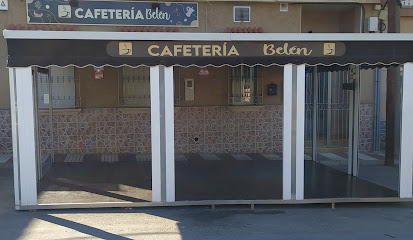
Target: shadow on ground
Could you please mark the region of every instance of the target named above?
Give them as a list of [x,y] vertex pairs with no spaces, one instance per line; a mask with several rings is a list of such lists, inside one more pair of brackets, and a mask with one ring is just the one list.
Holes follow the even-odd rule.
[[258,206],[253,210],[246,206],[218,206],[213,210],[210,206],[196,207],[146,208],[86,209],[39,211],[14,211],[12,168],[8,166],[0,168],[0,239],[66,239],[133,239],[261,239],[389,239],[411,239],[412,234],[411,227],[413,223],[413,203],[393,203],[379,204],[369,203],[347,204],[337,204],[334,210],[329,204],[296,205],[278,205]]

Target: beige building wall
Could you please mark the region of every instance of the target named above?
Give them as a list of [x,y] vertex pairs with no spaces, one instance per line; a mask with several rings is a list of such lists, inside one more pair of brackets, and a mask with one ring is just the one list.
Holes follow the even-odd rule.
[[[0,109],[9,109],[10,107],[9,81],[8,74],[8,69],[6,69],[7,63],[6,64],[7,56],[7,45],[2,33],[0,35]],[[14,23],[26,23],[26,1],[21,1],[13,0],[9,2],[9,11],[0,11],[0,31],[4,30],[4,29],[8,28],[9,24]]]
[[328,5],[324,4],[309,4],[307,5],[302,5],[302,32],[305,33],[309,32],[318,33],[345,33],[360,32],[360,18],[361,6],[356,4],[348,4],[344,5],[338,4],[332,4]]
[[[201,1],[199,5],[199,28],[181,28],[180,32],[203,32],[218,33],[227,32],[227,27],[262,27],[265,32],[295,33],[312,31],[317,32],[356,32],[360,30],[361,5],[356,4],[340,5],[334,4],[330,5],[304,4],[289,4],[288,12],[280,12],[280,4],[271,2],[216,2],[212,1],[206,2]],[[93,80],[93,68],[89,67],[79,70],[80,94],[83,107],[112,107],[117,106],[118,89],[117,70],[109,67],[105,67],[105,80]],[[195,94],[198,99],[212,98],[203,103],[209,105],[227,105],[228,83],[228,68],[209,68],[210,76],[199,76],[199,68],[189,68],[180,72],[180,82],[186,77],[195,78]],[[263,68],[263,82],[264,104],[282,104],[282,68],[276,67]],[[26,24],[26,1],[9,1],[9,11],[0,13],[0,30],[6,29],[11,24]],[[8,72],[6,68],[6,61],[0,61],[0,109],[8,109],[10,104],[9,97]],[[233,6],[251,6],[251,23],[233,23]],[[117,27],[105,26],[79,26],[79,31],[118,31]],[[278,96],[271,96],[265,97],[267,85],[272,82],[278,84]],[[0,36],[0,59],[7,59],[6,41]],[[373,4],[365,4],[365,19],[372,15],[376,16],[378,12],[373,10]],[[193,103],[185,103],[181,99],[181,104],[194,105],[203,104],[196,99]],[[179,84],[183,98],[183,84]]]
[[404,16],[406,17],[401,17],[400,22],[400,32],[403,33],[413,33],[413,16]]
[[[220,33],[227,32],[227,27],[262,27],[265,32],[300,32],[300,20],[301,5],[289,5],[289,12],[279,12],[280,7],[279,3],[237,2],[199,2],[199,27],[195,28],[181,28],[180,32],[203,32]],[[93,79],[93,68],[88,67],[79,71],[80,88],[80,94],[82,107],[113,107],[117,105],[118,89],[117,82],[117,70],[109,67],[105,67],[105,78],[99,81]],[[7,29],[10,24],[26,24],[26,1],[9,1],[9,11],[5,12],[0,12],[0,30]],[[8,70],[6,68],[6,61],[0,61],[0,109],[10,109]],[[233,6],[251,6],[251,22],[247,23],[233,23]],[[218,77],[206,80],[198,75],[198,69],[193,70],[197,74],[190,74],[198,77],[197,82],[203,83],[207,83],[211,81],[222,81],[223,88],[227,88],[227,68],[216,69],[212,70],[210,76],[217,76],[222,74],[223,80]],[[209,89],[210,84],[205,84],[204,93],[200,93],[199,98],[203,100],[203,95],[214,91],[224,99],[214,98],[215,99],[207,104],[220,105],[229,101],[226,97],[227,89],[220,88],[221,90]],[[105,26],[79,26],[79,31],[118,31],[117,27]],[[3,37],[0,37],[0,59],[7,59],[7,49],[6,42]],[[201,87],[197,90],[201,92]],[[224,91],[225,95],[220,92]]]

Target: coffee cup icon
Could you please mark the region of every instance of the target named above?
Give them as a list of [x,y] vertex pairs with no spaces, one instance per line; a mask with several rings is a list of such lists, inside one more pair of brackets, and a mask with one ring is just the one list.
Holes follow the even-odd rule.
[[191,7],[187,6],[189,7],[186,7],[186,12],[187,10],[186,15],[188,18],[189,18],[195,10]]

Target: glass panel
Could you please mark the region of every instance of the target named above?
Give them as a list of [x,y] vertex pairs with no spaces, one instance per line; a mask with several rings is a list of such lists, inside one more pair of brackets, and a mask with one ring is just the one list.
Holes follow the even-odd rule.
[[10,206],[10,210],[14,206],[13,169],[13,161],[12,157],[13,151],[12,146],[12,142],[11,109],[0,109],[0,191],[2,195],[1,199],[3,206]]
[[[94,68],[88,67],[83,69],[74,69],[76,79],[74,88],[75,99],[82,99],[81,105],[76,109],[57,109],[56,101],[68,102],[73,96],[73,87],[67,88],[67,75],[58,74],[59,78],[49,81],[40,82],[43,86],[38,86],[39,93],[48,89],[53,96],[59,96],[50,99],[50,104],[39,97],[38,126],[40,143],[39,147],[42,163],[40,179],[38,185],[38,203],[81,203],[104,202],[139,202],[152,200],[151,185],[151,140],[150,109],[128,108],[120,108],[118,104],[119,94],[118,87],[122,88],[122,82],[118,77],[122,75],[122,69],[108,67],[104,67],[104,79],[93,79]],[[52,87],[47,84],[63,84],[59,86]],[[49,69],[49,75],[55,75],[54,71]],[[39,108],[42,104],[46,108]],[[139,82],[144,81],[139,77]],[[54,107],[49,109],[49,104]],[[134,94],[132,88],[130,94]],[[61,96],[72,96],[65,98]]]
[[[185,79],[194,79],[194,85],[195,93],[194,100],[186,101],[184,97],[180,101],[180,108],[175,109],[175,154],[176,200],[234,200],[257,199],[282,199],[282,133],[283,111],[281,94],[268,95],[268,92],[263,90],[269,84],[278,85],[282,82],[283,72],[282,68],[276,66],[261,69],[245,67],[232,68],[226,67],[216,68],[208,67],[209,76],[199,76],[200,69],[196,67],[184,68],[177,68],[178,73],[175,77],[176,86],[182,86],[185,92]],[[226,100],[234,93],[236,88],[243,90],[248,78],[258,79],[256,85],[251,85],[248,92],[249,96],[260,95],[263,99],[260,106],[249,106],[239,105],[235,106]],[[241,80],[234,84],[233,79]]]
[[[398,181],[398,166],[384,166],[384,153],[376,150],[374,146],[376,132],[381,132],[375,127],[375,119],[380,118],[379,108],[382,89],[382,85],[378,83],[378,77],[373,70],[360,70],[357,66],[352,66],[347,69],[319,69],[316,79],[312,79],[312,85],[318,85],[318,93],[311,89],[311,83],[307,84],[306,99],[311,99],[312,94],[318,94],[316,116],[306,115],[306,131],[307,141],[311,141],[308,136],[314,131],[307,130],[313,126],[312,121],[316,120],[317,145],[315,159],[307,155],[305,163],[305,198],[309,199],[328,198],[374,198],[397,197]],[[355,117],[358,121],[352,122]],[[353,150],[358,147],[358,151]]]
[[[387,76],[389,69],[384,68],[382,69],[361,70],[361,88],[359,140],[359,170],[358,177],[375,185],[381,192],[374,193],[371,188],[368,192],[371,197],[398,197],[399,185],[399,160],[400,148],[399,144],[400,130],[400,99],[401,79],[398,71],[396,72],[395,91],[394,95],[395,101],[394,109],[395,115],[395,121],[394,142],[390,143],[394,145],[394,158],[389,158],[386,162],[386,124]],[[375,148],[375,145],[380,145],[375,143],[382,143],[380,148]]]

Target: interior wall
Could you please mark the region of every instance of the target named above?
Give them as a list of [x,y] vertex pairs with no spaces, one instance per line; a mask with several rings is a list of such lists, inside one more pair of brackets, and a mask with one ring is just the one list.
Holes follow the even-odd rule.
[[[265,67],[261,68],[263,73],[263,104],[265,105],[278,104],[283,104],[283,76],[284,70],[283,72],[283,67],[273,66],[269,67]],[[277,89],[278,91],[276,96],[268,96],[268,90],[267,86],[272,83],[277,84]]]
[[[228,105],[228,82],[230,67],[225,67],[216,68],[214,67],[208,67],[209,75],[205,76],[199,75],[200,68],[196,67],[182,68],[177,66],[175,77],[176,77],[175,81],[179,81],[180,93],[180,106],[224,106]],[[263,94],[263,105],[282,104],[282,95],[283,67],[273,66],[270,67],[259,67],[259,77],[262,77],[262,81],[258,85],[262,88],[258,88],[258,92]],[[185,101],[185,79],[194,79],[194,101]],[[278,96],[268,96],[267,87],[269,83],[274,83],[278,85]]]
[[[178,67],[174,69],[177,71],[177,79],[174,81],[180,81],[180,106],[222,106],[227,105],[228,101],[227,95],[228,91],[228,80],[229,68],[227,67],[213,68],[215,67],[208,67],[209,75],[205,76],[199,75],[200,68],[196,67],[192,67],[186,68]],[[194,101],[185,101],[185,79],[194,79]]]
[[104,108],[117,107],[118,105],[118,69],[111,67],[104,67],[104,78],[100,80],[96,80],[94,77],[94,67],[87,67],[79,70],[81,107],[87,108],[96,107],[106,107]]
[[363,104],[374,104],[374,85],[375,73],[373,69],[369,69],[367,70],[361,70],[360,73],[360,103]]

